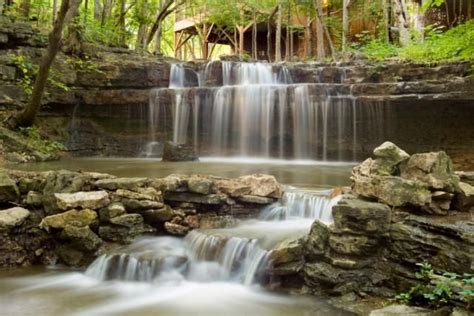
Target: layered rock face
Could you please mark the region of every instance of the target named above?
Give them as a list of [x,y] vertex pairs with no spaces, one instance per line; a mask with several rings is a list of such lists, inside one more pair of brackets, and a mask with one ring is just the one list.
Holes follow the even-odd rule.
[[[117,178],[107,174],[55,171],[41,173],[3,170],[0,174],[0,203],[5,206],[14,204],[23,206],[10,208],[0,211],[0,266],[28,265],[38,263],[49,264],[58,260],[71,266],[83,266],[96,257],[104,248],[126,243],[143,234],[157,234],[184,235],[195,228],[216,228],[234,224],[239,217],[249,217],[256,216],[261,208],[279,199],[282,194],[282,188],[273,176],[255,175],[232,179],[195,175],[171,175],[163,179],[143,178]],[[228,220],[231,213],[233,220]]]
[[374,158],[369,158],[353,169],[352,178],[352,191],[343,198],[333,209],[334,223],[328,226],[316,221],[305,241],[303,251],[304,263],[302,271],[305,285],[310,291],[335,295],[354,293],[364,296],[369,293],[389,297],[420,282],[416,275],[418,268],[417,263],[428,261],[436,271],[448,271],[460,274],[474,272],[474,205],[472,201],[472,186],[463,181],[454,173],[450,158],[443,152],[434,152],[409,155],[392,143],[386,142],[374,150]]

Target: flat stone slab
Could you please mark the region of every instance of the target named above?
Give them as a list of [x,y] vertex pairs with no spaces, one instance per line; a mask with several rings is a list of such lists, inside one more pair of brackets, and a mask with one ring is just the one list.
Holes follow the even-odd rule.
[[148,178],[140,178],[121,178],[103,179],[99,180],[94,183],[96,187],[101,189],[114,190],[120,189],[131,190],[136,190],[137,188],[144,187],[148,182]]
[[7,230],[14,227],[21,225],[26,219],[30,214],[31,213],[27,210],[23,208],[19,207],[16,207],[12,208],[0,211],[0,231],[3,230]]
[[63,210],[78,208],[91,209],[98,209],[106,206],[110,203],[109,194],[105,191],[92,191],[88,192],[64,193],[55,193],[54,195],[56,198],[58,207]]

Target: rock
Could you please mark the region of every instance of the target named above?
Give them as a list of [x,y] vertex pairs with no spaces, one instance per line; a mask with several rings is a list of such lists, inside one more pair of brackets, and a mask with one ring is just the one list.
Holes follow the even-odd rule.
[[238,224],[238,220],[233,216],[226,216],[208,215],[204,215],[206,216],[201,216],[200,221],[200,228],[203,229],[210,229],[223,228],[234,227]]
[[148,178],[113,178],[109,179],[104,179],[98,180],[93,184],[100,189],[113,190],[123,189],[126,190],[136,191],[140,188],[144,187],[148,182]]
[[88,181],[88,177],[79,173],[64,170],[56,171],[47,172],[45,176],[46,177],[45,182],[46,183],[43,189],[43,204],[46,214],[52,214],[56,213],[60,210],[57,204],[57,200],[54,194],[57,193],[72,193],[82,191]]
[[99,217],[101,222],[110,222],[110,219],[125,214],[126,212],[125,208],[123,204],[118,202],[114,202],[99,211]]
[[188,191],[188,180],[187,182],[188,177],[184,175],[180,175],[172,174],[164,178],[160,179],[152,179],[150,183],[151,186],[156,189],[165,192],[167,191],[182,192]]
[[334,220],[334,228],[339,232],[346,232],[354,234],[363,234],[381,236],[386,235],[389,231],[391,220],[391,211],[388,206],[380,203],[370,202],[357,199],[353,199],[345,197],[341,200],[332,209]]
[[137,226],[143,225],[144,219],[143,221],[143,217],[139,214],[124,214],[126,215],[122,215],[110,219],[110,222],[115,225],[122,226],[130,228]]
[[236,198],[234,197],[239,197],[243,195],[247,195],[251,193],[251,189],[250,185],[243,184],[243,183],[237,180],[233,179],[219,179],[215,181],[217,187],[219,191],[229,195],[230,196]]
[[196,154],[192,145],[174,143],[172,142],[165,142],[163,152],[162,160],[165,161],[177,162],[182,161],[197,161],[198,159]]
[[160,209],[164,207],[164,204],[160,202],[148,200],[141,200],[125,199],[120,200],[125,207],[128,213],[129,212],[138,212],[142,210],[153,209]]
[[371,238],[367,236],[362,235],[340,234],[331,234],[329,238],[329,245],[331,249],[340,254],[347,255],[365,256],[365,257],[373,255],[378,244],[378,240],[375,238]]
[[215,193],[216,191],[214,182],[207,178],[199,176],[191,176],[188,180],[188,188],[190,192],[198,193],[206,195],[208,194]]
[[17,200],[20,194],[19,190],[14,181],[10,178],[5,170],[0,170],[0,202],[12,202]]
[[397,166],[402,162],[408,159],[410,156],[404,151],[391,142],[385,142],[378,147],[374,149],[373,153],[376,158],[372,167],[371,172],[378,175],[382,175],[387,176],[394,175],[398,173]]
[[71,241],[73,247],[79,250],[87,251],[92,252],[96,251],[102,245],[102,240],[87,226],[78,227],[70,225],[66,225],[61,233],[61,238],[67,240]]
[[454,173],[452,163],[450,157],[443,151],[435,152],[415,154],[410,157],[409,160],[400,165],[401,173],[401,177],[411,180],[417,180],[427,184],[429,188],[436,190],[441,190],[449,192],[457,192],[458,188],[459,178]]
[[311,260],[317,259],[325,254],[328,244],[329,236],[330,232],[328,227],[323,223],[317,220],[312,223],[310,232],[306,240],[304,252],[306,257]]
[[163,223],[167,221],[170,221],[175,215],[174,211],[170,208],[169,207],[165,207],[161,209],[152,209],[141,211],[140,213],[143,217],[146,222],[149,223],[155,224],[159,223]]
[[128,199],[137,200],[156,200],[159,196],[158,192],[155,189],[151,188],[146,188],[146,192],[144,189],[139,189],[143,192],[136,192],[122,189],[118,189],[114,194],[115,196]]
[[98,218],[97,213],[89,209],[79,210],[72,210],[62,213],[45,217],[40,223],[39,227],[48,231],[52,228],[55,229],[63,229],[67,225],[75,226],[79,227],[92,225],[97,223]]
[[113,242],[122,243],[122,244],[131,242],[134,238],[140,235],[148,233],[154,233],[155,230],[145,225],[138,225],[131,228],[123,226],[109,225],[105,225],[99,227],[98,233],[101,239]]
[[189,230],[189,228],[178,224],[174,224],[169,222],[165,222],[164,226],[167,232],[173,235],[183,236],[186,235]]
[[240,202],[243,202],[257,204],[264,204],[262,205],[271,204],[275,202],[276,201],[272,198],[270,198],[252,195],[243,195],[238,198]]
[[388,176],[390,177],[379,177],[374,180],[375,190],[375,195],[379,201],[387,204],[391,206],[403,206],[407,205],[422,206],[429,204],[431,201],[431,193],[427,188],[425,184],[416,180],[407,180],[400,177]]
[[473,186],[474,186],[474,171],[458,171],[454,173],[459,177],[461,182],[467,183]]
[[266,197],[281,198],[283,192],[280,185],[274,176],[269,175],[257,174],[253,175],[238,177],[238,181],[245,185],[250,187],[249,195],[261,196]]
[[304,243],[303,239],[299,238],[300,239],[288,239],[281,242],[275,247],[271,250],[269,258],[272,265],[276,266],[287,263],[301,261],[303,260],[303,249]]
[[459,189],[460,189],[458,194],[456,194],[456,199],[455,203],[456,209],[463,211],[468,211],[474,208],[474,187],[469,184],[460,181],[459,185]]
[[34,191],[30,191],[27,193],[26,200],[26,204],[30,206],[33,206],[38,207],[42,206],[43,200],[43,196],[41,193]]
[[29,217],[30,213],[30,211],[20,207],[15,207],[4,210],[0,210],[0,231],[4,231],[20,225]]
[[63,210],[73,209],[74,208],[93,209],[98,209],[107,206],[110,202],[108,193],[105,191],[91,191],[89,192],[63,193],[58,193],[54,194],[57,200],[58,207]]
[[380,309],[374,310],[370,312],[369,316],[400,316],[409,315],[424,316],[428,316],[433,315],[432,311],[428,309],[417,307],[410,306],[399,304],[394,304]]
[[226,197],[218,194],[214,194],[204,195],[195,193],[179,192],[167,192],[163,195],[165,200],[182,202],[189,202],[194,203],[214,205],[221,204],[225,203]]
[[189,227],[194,229],[195,228],[199,228],[200,226],[200,219],[198,215],[187,215],[184,220],[183,223]]
[[56,251],[60,259],[65,263],[70,266],[82,266],[85,262],[85,254],[81,251],[76,249],[69,245],[62,245],[58,247]]

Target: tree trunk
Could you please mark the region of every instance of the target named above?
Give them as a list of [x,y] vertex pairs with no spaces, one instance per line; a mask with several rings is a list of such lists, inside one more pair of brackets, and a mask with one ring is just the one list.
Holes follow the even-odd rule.
[[281,40],[282,20],[282,6],[281,1],[278,5],[277,18],[276,28],[275,41],[275,61],[280,63],[281,59]]
[[121,45],[124,46],[126,45],[126,29],[125,25],[126,5],[126,0],[120,0],[120,11],[117,25],[119,33],[119,40]]
[[22,0],[22,1],[20,4],[20,12],[23,17],[27,19],[29,19],[30,10],[31,6],[31,0]]
[[399,33],[399,42],[401,46],[405,46],[410,42],[409,25],[407,10],[405,0],[395,0],[395,15],[397,19],[397,25]]
[[252,58],[256,60],[258,59],[257,52],[257,23],[256,14],[254,10],[253,15],[252,34]]
[[[53,4],[52,11],[53,9],[52,16],[52,23],[54,26],[54,21],[56,20],[57,16],[57,0],[53,0]],[[86,14],[87,16],[87,11]]]
[[19,113],[9,122],[12,127],[27,127],[32,125],[41,106],[41,102],[47,82],[49,71],[54,59],[61,47],[62,33],[65,26],[75,15],[80,4],[81,0],[62,0],[61,6],[58,13],[58,17],[54,24],[52,31],[49,33],[47,50],[42,57],[37,76],[36,76],[31,97],[29,102],[22,112]]
[[[316,9],[316,11],[322,32],[326,37],[330,51],[332,57],[335,55],[335,51],[333,43],[328,29],[323,19],[323,13],[322,0],[314,0]],[[323,34],[321,34],[321,37],[323,37]]]
[[143,0],[143,5],[141,9],[141,14],[139,26],[137,33],[135,49],[136,51],[140,51],[145,49],[146,47],[146,25],[144,19],[144,17],[146,14],[148,6],[148,0]]
[[350,0],[343,0],[342,17],[342,50],[343,52],[347,50],[348,43],[349,25],[349,14],[348,10],[350,2]]
[[416,32],[418,41],[423,43],[424,39],[424,14],[421,9],[422,4],[423,6],[423,0],[421,4],[416,2],[413,3],[413,15],[414,13],[413,19],[413,23],[414,31]]
[[467,5],[467,20],[470,20],[472,17],[472,0],[468,0]]
[[390,25],[389,4],[390,2],[386,0],[382,0],[382,4],[384,20],[384,35],[385,41],[386,43],[390,43]]
[[100,0],[94,0],[94,19],[97,21],[101,21],[102,19],[102,5]]
[[285,43],[285,60],[289,60],[290,58],[290,26],[289,28],[291,16],[290,15],[290,6],[288,3],[287,20],[286,30]]
[[272,28],[272,21],[279,8],[279,6],[275,6],[267,21],[267,58],[270,63],[271,61],[272,41],[271,42]]
[[313,55],[313,28],[312,30],[313,25],[311,17],[308,17],[306,29],[307,29],[306,40],[306,56],[307,58],[311,58]]

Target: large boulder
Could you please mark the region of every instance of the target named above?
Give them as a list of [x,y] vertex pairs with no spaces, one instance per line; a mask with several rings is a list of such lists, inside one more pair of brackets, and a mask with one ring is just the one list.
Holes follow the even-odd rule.
[[305,250],[304,252],[308,259],[316,259],[325,254],[328,244],[329,237],[330,233],[328,226],[316,219],[312,224],[310,232],[306,240],[305,246]]
[[89,209],[98,209],[107,206],[110,202],[109,198],[109,194],[105,191],[91,191],[89,192],[63,193],[58,193],[54,194],[57,200],[58,207],[63,210],[78,208]]
[[282,241],[276,246],[271,251],[269,256],[271,264],[275,266],[292,262],[301,261],[303,260],[303,256],[304,240],[300,238],[297,239],[291,238]]
[[427,184],[430,189],[441,190],[449,192],[457,192],[459,184],[459,177],[454,174],[452,162],[448,155],[443,150],[438,152],[422,153],[412,155],[407,162],[400,165],[401,173],[401,177],[411,180],[417,180]]
[[401,162],[406,161],[410,157],[407,153],[394,144],[390,142],[385,142],[378,147],[374,149],[373,153],[375,157],[376,157],[373,171],[380,175],[392,175],[398,172],[397,167]]
[[375,195],[379,201],[387,204],[391,206],[403,206],[407,205],[424,206],[431,202],[431,193],[425,184],[416,180],[407,180],[400,177],[390,176],[385,177],[380,177],[374,178],[373,183],[375,187]]
[[30,213],[29,211],[23,208],[19,207],[9,208],[11,209],[1,210],[0,213],[0,231],[8,230],[12,228],[20,225],[29,217]]
[[215,193],[216,191],[214,182],[211,179],[201,176],[194,175],[194,176],[189,177],[188,181],[188,188],[190,192],[198,193],[203,194],[208,194]]
[[88,226],[92,225],[97,223],[98,219],[97,213],[95,211],[88,209],[82,210],[72,210],[62,213],[48,216],[43,219],[40,224],[39,227],[46,230],[55,229],[64,229],[67,225],[79,227]]
[[195,151],[192,145],[173,143],[175,142],[167,142],[164,144],[162,160],[165,161],[177,162],[182,161],[197,161],[198,159]]
[[467,183],[461,182],[459,184],[459,192],[456,196],[456,199],[455,204],[457,209],[463,211],[468,211],[474,209],[474,186],[471,185]]

